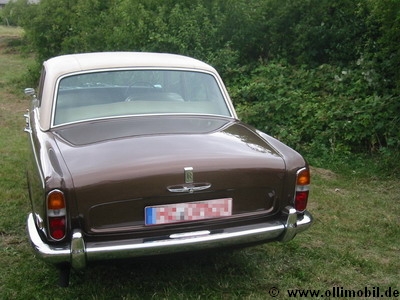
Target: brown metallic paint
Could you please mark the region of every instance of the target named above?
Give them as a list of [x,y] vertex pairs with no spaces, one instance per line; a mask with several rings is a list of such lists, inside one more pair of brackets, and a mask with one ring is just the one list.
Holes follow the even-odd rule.
[[[177,228],[190,230],[202,228],[224,228],[223,221],[241,222],[245,225],[260,222],[258,218],[271,218],[292,200],[294,182],[296,170],[305,164],[301,156],[279,142],[267,143],[269,137],[255,133],[254,129],[234,119],[218,117],[170,116],[134,117],[111,120],[95,121],[71,125],[43,132],[39,128],[35,113],[31,113],[33,127],[34,150],[40,158],[38,162],[45,184],[43,191],[32,196],[33,210],[45,220],[45,212],[43,208],[43,195],[53,188],[61,188],[67,195],[70,226],[82,226],[87,235],[108,238],[110,234],[123,234],[130,237],[149,235],[168,234],[168,228],[174,232]],[[232,218],[194,222],[191,224],[178,224],[149,228],[144,226],[144,206],[216,199],[223,197],[232,197],[234,201]],[[194,167],[194,182],[206,182],[211,184],[211,188],[202,192],[175,194],[168,192],[167,187],[184,183],[184,167]]]
[[[41,259],[58,267],[60,271],[60,286],[68,286],[70,268],[82,269],[92,261],[201,250],[218,247],[234,247],[274,241],[286,242],[312,225],[313,217],[308,211],[298,212],[294,207],[297,171],[309,167],[301,155],[277,140],[239,121],[225,86],[214,68],[198,60],[177,55],[154,53],[111,52],[78,54],[55,57],[44,62],[37,98],[32,88],[25,91],[33,97],[31,108],[26,116],[26,130],[31,151],[27,166],[28,189],[32,208],[27,220],[27,233],[35,254]],[[139,70],[174,70],[206,73],[214,76],[223,97],[216,107],[212,97],[206,97],[200,101],[182,101],[185,97],[164,99],[154,98],[139,101],[126,97],[127,87],[123,85],[106,84],[104,88],[94,82],[96,89],[86,83],[73,87],[78,97],[70,99],[68,107],[62,107],[63,101],[58,102],[58,83],[61,78],[73,75],[126,69]],[[233,198],[232,216],[163,225],[145,225],[145,207],[149,206],[209,200]],[[54,189],[61,190],[66,200],[66,221],[67,231],[64,239],[57,241],[51,239],[47,231],[46,195]],[[93,100],[83,95],[85,89],[95,93]],[[61,89],[69,95],[70,89]]]

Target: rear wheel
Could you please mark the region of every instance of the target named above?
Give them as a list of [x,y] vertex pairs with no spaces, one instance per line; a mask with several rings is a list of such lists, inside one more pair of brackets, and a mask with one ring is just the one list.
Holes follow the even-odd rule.
[[70,266],[61,266],[63,267],[58,267],[59,274],[59,278],[58,285],[61,287],[68,287],[69,285],[70,273],[71,269]]

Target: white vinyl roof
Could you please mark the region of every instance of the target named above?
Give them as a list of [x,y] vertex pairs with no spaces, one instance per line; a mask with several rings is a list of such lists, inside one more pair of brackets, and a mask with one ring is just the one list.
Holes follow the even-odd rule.
[[143,67],[170,68],[185,68],[205,70],[211,72],[215,72],[214,68],[205,63],[190,57],[172,54],[160,53],[134,52],[100,52],[96,53],[91,53],[64,55],[52,58],[44,62],[47,74],[51,73],[54,77],[59,77],[69,73],[74,73],[82,71],[117,68],[139,68]]
[[40,123],[42,130],[48,130],[51,126],[51,116],[54,97],[58,80],[62,77],[82,72],[89,72],[99,70],[142,68],[166,68],[187,69],[203,71],[211,73],[219,80],[227,97],[229,96],[216,70],[211,66],[203,62],[193,58],[174,54],[141,52],[97,52],[95,53],[88,53],[64,55],[52,58],[43,63],[44,69],[46,73],[40,100],[41,104],[40,111]]

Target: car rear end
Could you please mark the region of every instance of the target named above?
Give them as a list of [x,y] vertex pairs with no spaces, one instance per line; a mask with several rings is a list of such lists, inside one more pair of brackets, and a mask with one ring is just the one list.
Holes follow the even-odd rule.
[[[127,135],[116,140],[107,138],[100,123],[75,126],[57,132],[57,143],[75,185],[63,193],[57,190],[49,193],[49,231],[53,240],[73,245],[80,245],[80,249],[72,249],[65,260],[76,268],[82,268],[90,261],[205,249],[216,247],[251,244],[277,240],[288,240],[311,224],[311,217],[306,210],[310,180],[309,171],[303,159],[293,151],[284,155],[292,155],[292,161],[285,162],[283,154],[242,123],[228,119],[201,118],[193,124],[192,118],[183,117],[165,118],[157,117],[150,121],[157,128],[160,124],[181,123],[176,128],[184,127],[186,131],[167,134],[145,134],[135,135],[126,128],[135,128],[140,125],[134,121],[120,120],[118,126]],[[77,144],[83,133],[88,135],[85,144]],[[206,126],[208,131],[202,133],[198,126]],[[97,137],[96,142],[89,137]],[[280,151],[288,151],[287,147]]]
[[[69,268],[81,269],[93,261],[156,255],[223,247],[241,246],[273,241],[288,241],[312,224],[312,216],[306,211],[310,180],[308,165],[298,153],[267,135],[237,120],[232,104],[219,76],[213,68],[195,60],[182,57],[144,53],[97,54],[58,57],[45,63],[48,76],[58,74],[44,85],[41,115],[33,114],[34,124],[31,134],[36,155],[33,159],[41,168],[43,192],[37,193],[32,202],[33,211],[28,218],[28,231],[31,242],[38,256],[62,269],[63,284],[67,284]],[[140,79],[127,84],[122,82],[132,78]],[[149,67],[155,60],[161,65]],[[44,195],[44,201],[41,205],[40,195]]]

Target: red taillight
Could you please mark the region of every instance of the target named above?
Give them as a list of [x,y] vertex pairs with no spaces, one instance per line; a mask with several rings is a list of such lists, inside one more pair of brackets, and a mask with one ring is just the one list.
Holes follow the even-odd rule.
[[62,239],[65,235],[65,217],[49,217],[49,224],[50,234],[53,239],[58,240]]
[[54,240],[60,240],[64,238],[66,234],[66,207],[64,195],[61,191],[57,190],[52,190],[47,196],[47,210],[49,233],[50,237]]
[[309,193],[310,178],[310,174],[309,169],[305,168],[301,169],[297,172],[296,186],[294,204],[295,209],[300,212],[305,210],[307,206],[308,199]]

